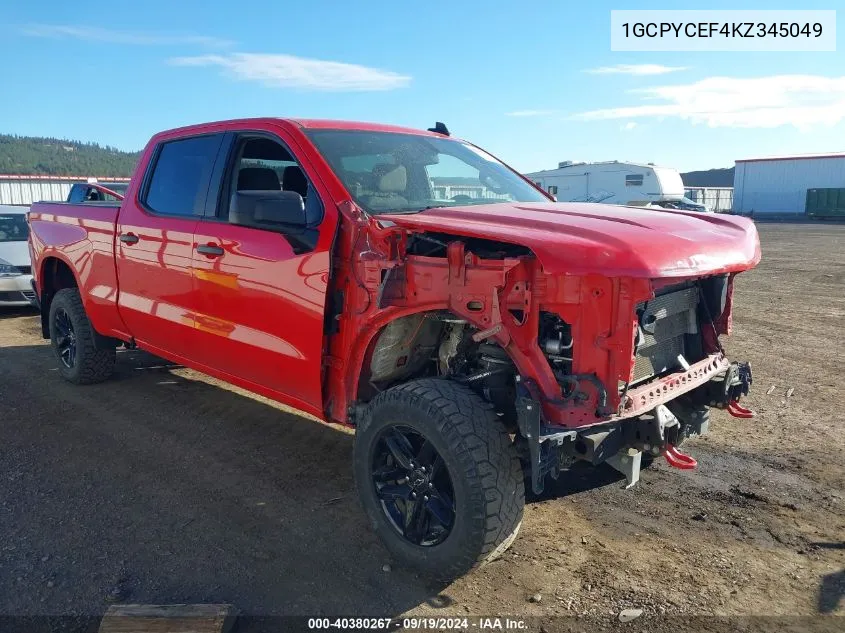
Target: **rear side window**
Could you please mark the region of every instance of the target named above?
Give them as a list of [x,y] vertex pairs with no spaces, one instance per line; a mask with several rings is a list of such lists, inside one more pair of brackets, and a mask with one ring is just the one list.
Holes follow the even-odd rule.
[[152,172],[149,176],[144,201],[145,205],[153,212],[168,215],[183,216],[202,215],[208,190],[209,182],[216,157],[222,141],[223,135],[208,135],[167,142],[161,145],[157,154]]

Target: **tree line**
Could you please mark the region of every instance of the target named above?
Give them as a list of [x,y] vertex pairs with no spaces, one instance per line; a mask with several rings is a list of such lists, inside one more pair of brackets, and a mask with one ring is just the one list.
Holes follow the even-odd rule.
[[140,152],[125,152],[109,146],[102,146],[96,143],[85,143],[54,138],[7,135],[0,135],[0,174],[71,176],[125,177],[130,176],[140,156]]

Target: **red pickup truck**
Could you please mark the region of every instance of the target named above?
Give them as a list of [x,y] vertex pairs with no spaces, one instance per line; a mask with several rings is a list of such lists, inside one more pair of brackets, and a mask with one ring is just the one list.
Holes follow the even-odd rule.
[[499,555],[513,541],[521,524],[526,486],[535,491],[578,461],[612,464],[634,484],[643,458],[662,455],[676,468],[694,468],[695,460],[677,448],[685,438],[707,431],[709,407],[725,408],[739,418],[753,414],[737,402],[752,383],[748,364],[729,362],[718,337],[730,333],[734,276],[758,264],[761,249],[753,223],[741,217],[582,203],[559,203],[478,146],[450,137],[443,124],[426,131],[363,123],[263,118],[205,124],[159,133],[148,143],[122,202],[36,203],[30,213],[30,246],[45,338],[51,338],[62,376],[78,385],[103,381],[112,373],[117,345],[141,348],[356,431],[353,468],[363,507],[387,547],[401,562],[445,577],[460,574]]

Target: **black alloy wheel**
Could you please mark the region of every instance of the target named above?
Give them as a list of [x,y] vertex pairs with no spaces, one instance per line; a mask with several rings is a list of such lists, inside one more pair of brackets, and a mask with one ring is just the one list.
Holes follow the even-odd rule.
[[383,510],[393,528],[404,538],[412,544],[427,547],[439,545],[449,536],[455,519],[454,490],[448,470],[433,444],[421,434],[410,427],[396,425],[385,428],[380,436],[374,452],[372,468],[372,480]]
[[379,393],[370,403],[356,425],[353,470],[363,508],[372,527],[397,562],[441,580],[453,579],[500,556],[516,538],[522,519],[525,487],[522,463],[511,439],[492,406],[468,387],[447,379],[423,378],[394,386]]
[[62,307],[54,312],[54,325],[56,333],[56,346],[60,361],[67,368],[71,369],[76,365],[77,351],[77,343],[76,336],[71,319],[67,312]]
[[98,337],[88,318],[78,288],[64,288],[56,292],[52,299],[41,306],[46,311],[52,348],[56,357],[60,375],[69,382],[80,385],[101,382],[112,375],[116,359],[114,339]]

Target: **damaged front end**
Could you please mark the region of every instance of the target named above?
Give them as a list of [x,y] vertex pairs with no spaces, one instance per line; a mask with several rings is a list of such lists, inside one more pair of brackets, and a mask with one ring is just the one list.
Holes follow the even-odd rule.
[[338,306],[327,322],[330,350],[326,358],[329,400],[325,403],[330,419],[354,425],[358,412],[379,392],[404,381],[432,375],[466,384],[491,403],[520,450],[533,491],[541,492],[547,475],[555,476],[573,462],[608,463],[625,474],[630,486],[637,481],[642,454],[664,455],[671,465],[688,469],[696,463],[677,449],[686,438],[707,432],[710,407],[722,408],[741,418],[746,411],[738,402],[751,385],[751,366],[729,362],[718,338],[730,331],[734,271],[668,279],[633,276],[604,276],[599,269],[581,274],[549,274],[531,249],[517,244],[446,233],[402,228],[389,222],[372,223],[348,239],[335,290]]
[[[527,444],[533,491],[541,493],[546,475],[554,477],[571,463],[580,459],[594,464],[607,463],[625,475],[630,487],[638,481],[642,455],[664,456],[670,466],[682,469],[696,468],[696,461],[678,448],[687,438],[707,433],[709,426],[709,409],[725,409],[735,417],[753,418],[754,412],[739,404],[739,399],[747,394],[752,383],[751,364],[729,361],[719,341],[719,335],[730,333],[733,275],[717,275],[666,285],[652,281],[653,295],[635,304],[631,326],[633,339],[627,380],[618,379],[617,388],[606,397],[614,411],[603,416],[601,406],[606,401],[601,389],[597,390],[596,421],[565,432],[536,414],[541,397],[523,397],[517,407],[521,430]],[[557,375],[564,394],[585,384],[580,374]],[[578,361],[579,346],[576,334],[572,343],[573,362]],[[575,399],[589,400],[575,391]],[[619,356],[629,354],[624,346]]]

